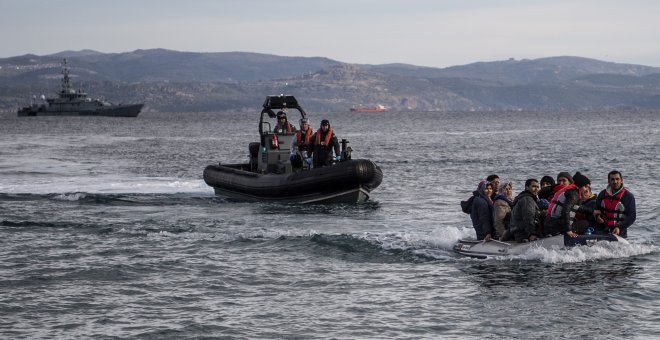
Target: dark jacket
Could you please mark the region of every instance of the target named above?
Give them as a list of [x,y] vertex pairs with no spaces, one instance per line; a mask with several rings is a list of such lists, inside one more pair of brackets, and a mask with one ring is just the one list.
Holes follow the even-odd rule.
[[313,163],[315,167],[331,165],[333,160],[333,148],[336,155],[340,155],[340,147],[337,138],[333,131],[330,141],[327,145],[323,145],[327,134],[327,132],[324,134],[320,128],[317,132],[321,133],[320,139],[322,143],[316,144],[316,133],[312,136],[311,147],[313,151]]
[[483,240],[488,233],[491,237],[495,237],[495,231],[493,225],[493,209],[492,204],[490,204],[483,194],[474,190],[473,194],[475,197],[472,204],[470,215],[476,234],[478,240]]
[[[625,208],[624,219],[617,224],[620,230],[620,236],[627,239],[627,229],[635,222],[636,218],[636,205],[634,196],[626,187],[626,191],[621,198],[621,202]],[[601,203],[605,196],[606,189],[601,191],[596,199],[596,207],[599,208],[601,207]]]
[[573,189],[565,191],[565,201],[562,207],[560,216],[551,216],[549,211],[544,223],[544,233],[547,235],[554,235],[570,231],[575,217],[575,207],[580,205],[579,193],[578,193],[577,189]]
[[529,238],[532,235],[540,236],[537,231],[541,212],[538,206],[538,197],[530,192],[526,190],[518,194],[514,200],[510,224],[510,230],[516,236],[516,240]]

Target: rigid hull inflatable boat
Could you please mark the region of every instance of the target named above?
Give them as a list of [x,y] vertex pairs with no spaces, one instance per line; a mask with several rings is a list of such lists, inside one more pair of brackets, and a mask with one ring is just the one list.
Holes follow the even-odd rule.
[[492,256],[499,256],[520,255],[525,253],[535,247],[539,247],[549,249],[558,249],[576,246],[580,245],[585,246],[591,246],[599,242],[620,242],[628,245],[627,239],[611,234],[605,235],[579,235],[573,238],[565,235],[559,235],[538,239],[539,240],[524,243],[504,242],[493,240],[487,242],[474,240],[460,240],[453,248],[455,252],[464,255],[477,258],[486,258]]
[[298,110],[304,119],[306,114],[293,96],[268,96],[263,106],[259,124],[260,142],[254,142],[249,144],[250,160],[245,164],[226,164],[210,165],[205,168],[203,176],[206,183],[213,188],[217,195],[244,201],[269,201],[299,203],[359,203],[368,200],[370,192],[381,184],[383,171],[373,162],[365,159],[351,159],[351,148],[347,147],[348,141],[342,140],[341,161],[329,166],[312,168],[303,163],[302,167],[294,169],[289,157],[291,153],[290,146],[295,134],[277,133],[271,130],[271,126],[265,115],[273,119],[276,115],[273,110]]

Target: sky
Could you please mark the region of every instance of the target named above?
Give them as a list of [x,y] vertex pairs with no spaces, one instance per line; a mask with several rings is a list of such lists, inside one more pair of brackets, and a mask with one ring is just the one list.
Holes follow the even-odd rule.
[[578,56],[608,61],[660,67],[660,25],[656,23],[660,10],[660,1],[642,0],[555,0],[465,0],[461,1],[423,0],[216,0],[0,0],[0,58],[28,54],[45,55],[67,50],[90,49],[107,53],[129,52],[138,49],[162,48],[181,51],[202,52],[219,52],[242,51],[288,56],[325,57],[346,63],[369,64],[403,63],[421,66],[445,67],[483,61],[561,56]]

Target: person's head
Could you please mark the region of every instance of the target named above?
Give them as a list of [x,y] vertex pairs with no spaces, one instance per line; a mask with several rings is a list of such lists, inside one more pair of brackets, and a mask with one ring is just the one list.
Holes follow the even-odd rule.
[[577,186],[583,198],[589,191],[590,193],[590,182],[589,178],[581,174],[580,172],[576,172],[572,177],[576,186]]
[[511,198],[512,198],[513,194],[512,182],[508,181],[504,181],[502,182],[501,182],[498,188],[498,194]]
[[567,172],[560,172],[557,176],[557,184],[560,184],[565,186],[571,184],[573,184],[573,180],[574,181],[571,175]]
[[540,189],[540,187],[539,183],[536,179],[532,178],[528,179],[527,179],[525,183],[525,189],[535,195],[537,195]]
[[278,111],[276,117],[277,115],[278,124],[282,124],[287,122],[287,117],[285,112],[281,111]]
[[547,175],[542,177],[540,183],[540,187],[542,188],[555,185],[555,181],[551,176],[547,176]]
[[307,118],[304,118],[300,119],[300,129],[304,131],[308,129],[309,125],[309,119]]
[[500,184],[500,180],[499,176],[495,174],[490,174],[486,179],[488,182],[493,184],[493,188],[498,188]]
[[623,178],[622,173],[616,170],[614,170],[609,173],[608,174],[608,185],[615,191],[616,191],[620,190],[623,186]]
[[325,119],[322,119],[320,127],[323,132],[328,131],[330,127],[330,123],[329,120]]
[[477,191],[483,194],[488,197],[492,196],[493,191],[493,187],[492,183],[491,183],[486,180],[483,180],[479,182],[477,189]]

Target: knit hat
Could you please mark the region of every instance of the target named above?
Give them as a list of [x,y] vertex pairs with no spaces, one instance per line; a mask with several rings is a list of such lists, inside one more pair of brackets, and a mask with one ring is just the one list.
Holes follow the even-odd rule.
[[579,187],[583,187],[589,184],[590,184],[590,180],[585,176],[580,173],[581,172],[577,172],[573,175],[574,183]]
[[557,176],[557,182],[558,182],[560,177],[563,177],[568,179],[571,184],[574,183],[574,180],[572,176],[567,172],[560,172]]
[[325,119],[324,118],[321,122],[321,126],[325,124],[330,125],[330,124],[329,120]]
[[309,125],[309,119],[307,118],[303,118],[301,119],[300,120],[300,125],[305,124],[303,123],[308,123]]
[[556,185],[555,184],[555,180],[550,176],[546,176],[548,175],[544,176],[543,176],[540,181],[541,184],[545,183],[549,183],[552,186]]
[[279,118],[282,117],[286,118],[286,113],[282,111],[278,111],[280,112],[277,112],[276,116]]

